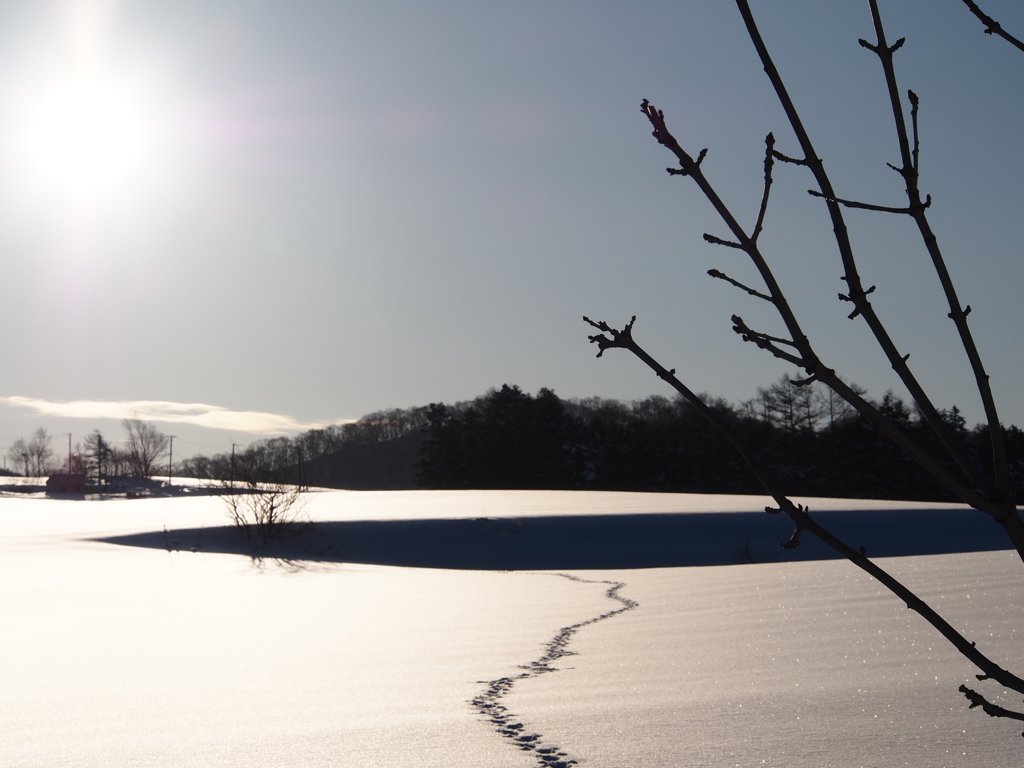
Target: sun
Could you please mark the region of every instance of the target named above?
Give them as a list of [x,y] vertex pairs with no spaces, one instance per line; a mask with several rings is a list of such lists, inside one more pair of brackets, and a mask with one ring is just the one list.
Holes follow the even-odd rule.
[[21,109],[21,125],[18,156],[31,185],[47,193],[56,193],[84,199],[100,199],[115,193],[130,193],[134,185],[142,181],[154,160],[154,124],[145,107],[145,100],[115,78],[84,72],[41,83],[30,92]]

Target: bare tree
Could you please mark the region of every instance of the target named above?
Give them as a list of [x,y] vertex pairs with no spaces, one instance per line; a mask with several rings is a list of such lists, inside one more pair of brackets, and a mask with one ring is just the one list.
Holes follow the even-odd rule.
[[228,516],[245,538],[258,540],[263,545],[282,538],[301,527],[301,513],[305,498],[303,485],[294,482],[295,468],[288,461],[289,451],[278,452],[272,442],[253,445],[237,456],[229,474],[220,474],[219,481]]
[[23,476],[29,476],[29,462],[27,445],[27,441],[23,438],[18,438],[12,443],[7,452],[7,456],[15,467],[21,466]]
[[7,455],[15,466],[22,466],[23,476],[40,476],[47,475],[51,470],[54,458],[54,453],[50,446],[51,438],[45,429],[41,427],[35,431],[30,439],[19,438],[14,441],[7,451]]
[[[803,371],[804,377],[793,382],[798,387],[820,382],[888,437],[961,500],[1001,525],[1020,556],[1024,560],[1024,523],[1016,507],[996,405],[967,320],[971,308],[959,300],[928,217],[931,199],[921,194],[918,183],[919,151],[918,96],[908,91],[909,122],[900,96],[893,59],[905,40],[888,44],[876,0],[868,0],[876,41],[860,40],[860,45],[879,57],[895,125],[900,164],[892,167],[903,179],[907,201],[905,206],[878,205],[839,197],[762,39],[746,0],[736,0],[745,27],[792,129],[798,150],[790,155],[777,150],[772,133],[765,140],[764,185],[755,225],[749,230],[740,223],[701,169],[708,150],[701,150],[696,157],[686,152],[668,129],[663,112],[644,100],[640,108],[654,129],[653,136],[675,156],[679,166],[666,169],[672,175],[692,179],[730,232],[727,238],[705,233],[705,241],[744,253],[756,269],[763,285],[751,287],[713,268],[709,274],[772,306],[784,325],[785,337],[750,328],[739,315],[732,316],[733,330],[745,340]],[[809,193],[822,200],[834,232],[847,290],[838,297],[854,306],[849,318],[863,318],[913,401],[917,412],[935,434],[941,453],[918,443],[903,427],[899,417],[865,399],[860,391],[846,384],[814,350],[759,244],[766,215],[776,161],[808,170],[817,186]],[[909,217],[920,234],[935,271],[974,378],[985,411],[992,454],[990,469],[969,455],[958,438],[955,418],[935,407],[873,307],[868,296],[876,289],[863,285],[842,210],[856,209]],[[590,337],[601,353],[610,348],[628,349],[685,398],[731,441],[778,507],[765,508],[771,514],[785,513],[796,525],[784,548],[798,547],[802,534],[812,534],[874,577],[930,623],[981,671],[978,680],[993,680],[1011,691],[1024,694],[1024,681],[988,658],[916,595],[866,557],[824,530],[802,505],[793,502],[730,425],[633,339],[634,316],[622,329],[583,318],[600,332]],[[962,685],[959,691],[989,715],[1024,720],[1024,715],[993,705],[980,694]],[[963,0],[994,34],[1002,29],[968,0]]]
[[125,430],[127,438],[126,450],[130,474],[135,477],[148,478],[155,474],[157,470],[157,464],[164,455],[168,445],[168,438],[150,423],[142,421],[136,417],[123,419],[122,425]]
[[112,448],[108,457],[109,461],[109,476],[114,477],[126,477],[132,475],[132,464],[130,455],[126,449]]
[[305,495],[299,485],[251,479],[237,482],[225,481],[222,496],[229,518],[246,539],[254,539],[265,545],[272,541],[278,540],[301,527],[301,514]]
[[54,454],[51,448],[51,438],[45,429],[41,427],[34,432],[28,444],[28,452],[31,465],[31,473],[35,476],[48,475],[52,468],[54,458]]

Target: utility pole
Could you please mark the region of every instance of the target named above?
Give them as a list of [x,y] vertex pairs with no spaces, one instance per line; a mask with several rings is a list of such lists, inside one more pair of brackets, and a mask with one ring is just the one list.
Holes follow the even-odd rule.
[[68,436],[69,440],[67,468],[67,472],[70,474],[72,471],[72,433],[61,433]]
[[169,456],[168,479],[168,484],[170,485],[172,480],[173,470],[173,441],[176,436],[170,434],[169,439]]
[[231,464],[231,482],[233,487],[234,482],[236,473],[235,472],[235,449],[238,444],[232,443]]

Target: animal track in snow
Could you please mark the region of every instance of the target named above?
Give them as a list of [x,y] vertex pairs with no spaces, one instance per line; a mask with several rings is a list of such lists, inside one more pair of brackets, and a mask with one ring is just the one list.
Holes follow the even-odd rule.
[[568,768],[579,763],[558,747],[546,745],[541,734],[528,732],[518,716],[510,712],[501,702],[517,682],[560,670],[552,663],[563,657],[576,654],[567,647],[573,635],[580,629],[637,607],[638,603],[619,594],[619,590],[626,585],[622,582],[588,580],[568,574],[551,574],[581,583],[601,583],[610,585],[605,594],[608,598],[619,602],[621,606],[598,616],[563,628],[544,647],[544,653],[540,658],[520,667],[523,671],[518,675],[502,677],[491,681],[480,681],[488,687],[471,701],[472,706],[492,723],[499,734],[510,741],[519,749],[533,752],[537,759],[537,768]]

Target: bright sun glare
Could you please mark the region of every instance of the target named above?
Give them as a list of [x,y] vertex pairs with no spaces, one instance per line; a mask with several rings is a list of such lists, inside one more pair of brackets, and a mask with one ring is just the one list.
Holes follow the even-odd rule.
[[125,192],[144,173],[152,158],[152,128],[144,111],[127,89],[119,88],[116,81],[95,76],[74,76],[41,87],[33,93],[24,111],[20,153],[31,183],[53,191],[59,191],[76,196],[101,196],[118,191]]

